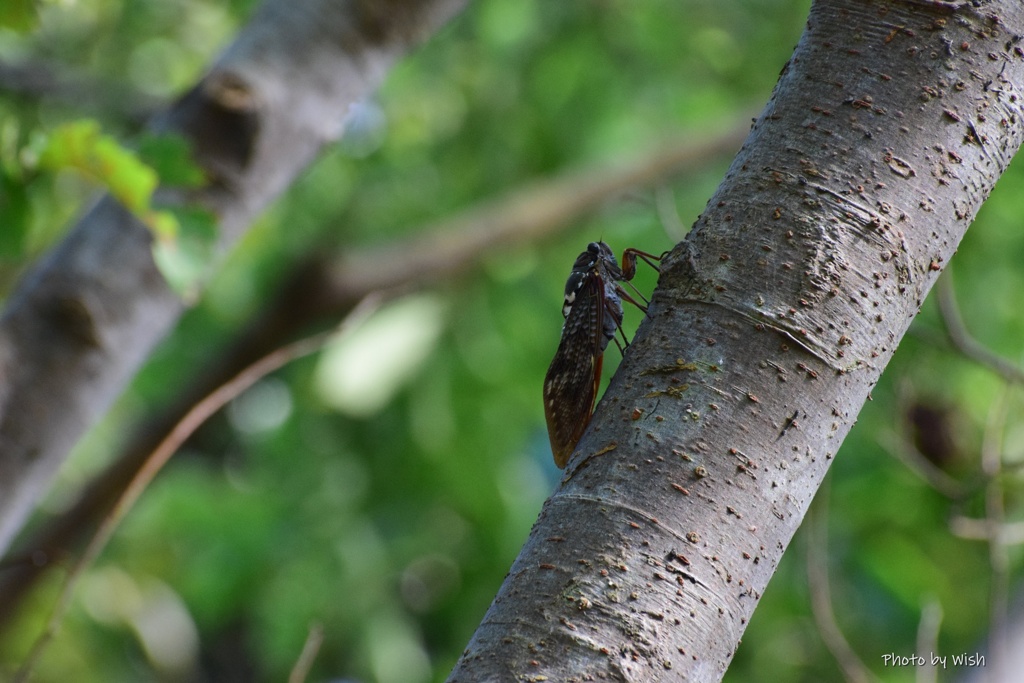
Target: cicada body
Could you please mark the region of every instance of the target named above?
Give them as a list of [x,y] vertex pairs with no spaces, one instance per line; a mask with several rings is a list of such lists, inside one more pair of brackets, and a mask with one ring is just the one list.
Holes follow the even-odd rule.
[[544,380],[544,407],[549,436],[555,462],[561,469],[565,466],[591,418],[601,377],[603,352],[621,327],[623,316],[622,299],[642,307],[622,289],[618,282],[631,280],[635,272],[635,263],[638,256],[656,260],[660,258],[632,249],[625,250],[621,269],[609,246],[602,242],[592,242],[576,260],[566,284],[563,312],[565,320],[559,345]]

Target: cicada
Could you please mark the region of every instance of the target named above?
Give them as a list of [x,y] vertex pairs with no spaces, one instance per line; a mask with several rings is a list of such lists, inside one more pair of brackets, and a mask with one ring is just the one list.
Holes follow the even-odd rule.
[[601,377],[604,349],[621,329],[623,317],[622,300],[628,301],[646,311],[646,307],[634,300],[619,283],[631,280],[635,274],[637,257],[641,258],[657,269],[652,260],[657,262],[661,258],[632,248],[624,250],[621,269],[609,246],[603,242],[591,242],[576,260],[566,283],[562,313],[565,319],[558,348],[546,374],[543,390],[545,414],[554,461],[558,467],[564,468],[591,418]]

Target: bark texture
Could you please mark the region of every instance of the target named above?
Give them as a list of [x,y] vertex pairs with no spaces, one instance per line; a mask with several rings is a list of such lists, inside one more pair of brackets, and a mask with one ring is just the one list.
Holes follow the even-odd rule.
[[759,599],[856,415],[967,227],[1022,141],[1021,98],[1024,94],[1024,6],[1016,0],[965,2],[819,0],[767,106],[692,233],[665,261],[649,313],[567,468],[562,484],[549,499],[519,556],[449,681],[718,681],[724,674]]
[[[154,123],[155,128],[185,133],[212,180],[199,199],[218,216],[222,248],[232,245],[266,204],[289,185],[324,144],[340,136],[350,106],[371,93],[396,59],[454,15],[467,0],[268,0],[200,83]],[[148,229],[108,196],[83,217],[62,244],[22,279],[0,321],[0,554],[7,548],[71,447],[106,410],[156,344],[179,317],[183,307],[153,265]]]

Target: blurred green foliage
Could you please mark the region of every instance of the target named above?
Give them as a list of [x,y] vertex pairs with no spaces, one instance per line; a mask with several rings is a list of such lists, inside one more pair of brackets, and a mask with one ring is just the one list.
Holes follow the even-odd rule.
[[0,7],[0,27],[15,31],[25,32],[35,26],[35,13],[33,9],[31,0],[9,0]]
[[[310,680],[417,683],[444,680],[493,596],[558,474],[550,461],[540,402],[540,385],[560,329],[561,292],[569,265],[584,243],[601,236],[618,250],[628,245],[658,252],[681,236],[664,227],[652,191],[609,204],[559,237],[490,257],[472,274],[395,304],[342,344],[267,377],[204,428],[152,486],[83,583],[73,611],[38,672],[39,681],[284,680],[313,624],[323,624],[324,641]],[[355,110],[346,139],[329,149],[226,259],[201,299],[157,352],[112,413],[80,446],[40,514],[55,514],[112,459],[136,419],[167,402],[269,297],[298,258],[325,245],[385,243],[478,201],[562,170],[634,154],[675,133],[703,136],[708,129],[765,101],[804,24],[808,1],[480,0],[423,48],[396,66],[377,97]],[[943,611],[938,650],[952,654],[984,647],[993,570],[986,544],[953,536],[949,519],[986,513],[979,452],[994,406],[1006,399],[1003,488],[1008,519],[1020,518],[1021,398],[991,373],[949,349],[935,305],[929,299],[835,461],[830,478],[828,559],[836,618],[855,651],[883,681],[913,681],[914,669],[882,668],[882,654],[912,652],[923,605],[937,600]],[[0,91],[0,288],[6,292],[26,265],[55,242],[96,188],[67,172],[29,172],[21,154],[34,135],[94,117],[121,140],[136,141],[146,106],[186,89],[244,21],[254,2],[80,0],[74,3],[13,4],[0,15],[0,60],[62,69],[91,96],[69,99],[60,91]],[[1024,290],[1024,274],[1007,255],[1024,252],[1018,218],[1024,210],[1024,169],[1018,163],[1005,175],[951,265],[967,325],[991,349],[1019,361],[1024,322],[1015,293]],[[841,676],[812,616],[805,567],[805,543],[797,539],[783,561],[743,639],[726,681],[822,681]],[[947,429],[953,440],[938,464],[969,487],[959,501],[941,496],[892,455],[913,435],[908,415],[933,416],[920,430]],[[723,157],[657,190],[686,226],[697,216],[730,160]],[[49,577],[0,644],[3,667],[19,662],[53,601],[60,576]],[[1021,552],[1009,549],[1011,586],[1021,574]],[[355,369],[337,360],[363,348]],[[641,270],[640,287],[649,291],[654,278]],[[168,178],[182,170],[153,163]],[[365,402],[351,387],[367,386]]]

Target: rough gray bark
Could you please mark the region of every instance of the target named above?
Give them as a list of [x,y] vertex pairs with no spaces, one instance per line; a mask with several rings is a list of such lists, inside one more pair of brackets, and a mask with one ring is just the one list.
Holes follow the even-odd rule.
[[817,0],[802,37],[763,114],[691,234],[665,261],[650,311],[568,466],[565,479],[545,505],[525,546],[449,681],[557,680],[716,681],[722,678],[760,597],[856,415],[971,220],[1022,141],[1021,102],[1024,85],[1024,4],[1011,0],[973,2]]
[[[340,136],[350,106],[372,92],[397,58],[459,11],[467,0],[268,0],[195,89],[160,117],[154,127],[185,133],[212,180],[198,198],[218,216],[222,249],[232,245],[269,201],[288,186],[324,145]],[[183,308],[152,264],[148,229],[110,198],[104,198],[80,220],[62,244],[22,279],[0,321],[0,555],[6,549],[70,449],[88,427],[103,414],[151,350],[178,318]]]

